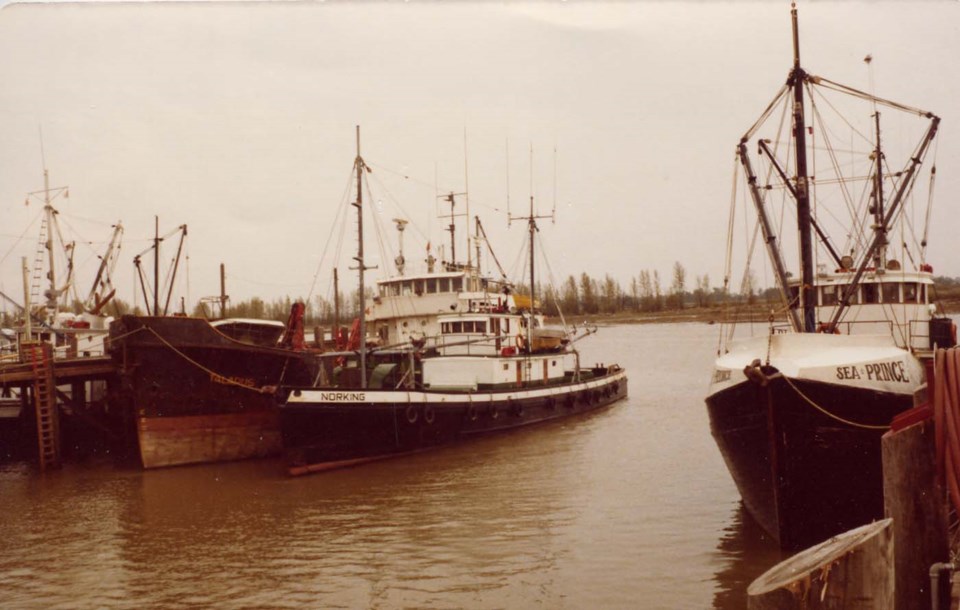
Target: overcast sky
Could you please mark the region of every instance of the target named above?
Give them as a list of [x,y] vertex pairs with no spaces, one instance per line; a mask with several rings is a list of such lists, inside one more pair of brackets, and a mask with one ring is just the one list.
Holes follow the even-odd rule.
[[[784,82],[792,62],[789,2],[492,3],[10,4],[0,11],[0,287],[21,301],[20,256],[34,256],[40,204],[23,205],[27,193],[43,188],[40,130],[52,186],[70,185],[70,199],[57,201],[65,234],[77,235],[80,291],[86,291],[113,223],[122,220],[126,235],[116,277],[122,300],[134,301],[132,257],[148,246],[157,214],[161,233],[188,224],[189,288],[190,301],[219,292],[218,265],[225,262],[232,299],[308,295],[345,193],[355,152],[355,125],[361,125],[362,151],[377,198],[372,207],[388,230],[394,216],[412,220],[404,240],[407,260],[421,262],[426,238],[436,247],[449,240],[437,215],[436,183],[441,191],[469,189],[471,214],[479,214],[504,265],[515,272],[525,234],[522,221],[508,226],[506,210],[521,214],[533,193],[540,214],[556,209],[556,222],[540,221],[552,272],[559,282],[569,274],[612,275],[626,285],[643,269],[658,270],[668,285],[671,267],[678,260],[692,277],[707,273],[715,287],[722,279],[734,146]],[[864,55],[873,55],[872,85],[878,95],[932,111],[944,117],[938,146],[935,218],[928,257],[938,273],[960,276],[954,245],[960,229],[960,148],[957,110],[960,97],[960,7],[957,2],[802,2],[799,7],[803,62],[808,71],[865,90],[870,86]],[[338,264],[343,279],[355,246],[351,219]],[[326,293],[334,246],[329,246],[314,294]],[[386,270],[369,220],[368,262]]]

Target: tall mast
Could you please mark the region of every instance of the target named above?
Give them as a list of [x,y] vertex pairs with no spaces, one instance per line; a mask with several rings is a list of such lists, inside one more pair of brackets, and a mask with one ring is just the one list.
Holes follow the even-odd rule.
[[792,87],[794,96],[793,122],[794,126],[796,154],[796,191],[801,268],[800,283],[800,303],[803,313],[803,332],[815,332],[815,308],[816,300],[814,288],[813,251],[811,228],[811,215],[807,163],[803,86],[806,79],[806,72],[801,68],[800,59],[797,11],[795,3],[791,9],[793,33],[794,65],[788,80],[788,85]]
[[883,157],[881,145],[880,114],[877,109],[874,115],[875,119],[876,145],[874,153],[875,158],[874,197],[874,230],[880,244],[875,255],[875,265],[878,270],[884,268],[886,256],[886,226],[884,222],[883,162]]
[[44,210],[47,226],[47,233],[45,246],[47,250],[48,256],[49,271],[48,276],[50,288],[47,297],[47,306],[51,308],[51,303],[54,317],[60,300],[57,292],[55,274],[54,235],[54,209],[51,202],[48,170],[44,166]]
[[357,180],[357,199],[353,205],[357,208],[358,220],[358,250],[355,259],[358,263],[359,279],[359,334],[360,344],[359,348],[360,358],[360,389],[366,389],[366,350],[365,339],[366,335],[365,306],[365,294],[364,273],[366,269],[364,262],[363,224],[362,205],[362,174],[366,166],[360,154],[360,127],[356,126],[357,154],[355,161],[355,168]]
[[154,283],[153,306],[153,316],[159,316],[159,260],[159,245],[160,241],[159,232],[159,225],[158,216],[155,216],[154,261]]

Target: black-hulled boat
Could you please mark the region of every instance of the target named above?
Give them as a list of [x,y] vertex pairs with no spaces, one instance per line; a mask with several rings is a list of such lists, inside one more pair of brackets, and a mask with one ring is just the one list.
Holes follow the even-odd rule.
[[[627,396],[627,376],[618,365],[583,367],[573,343],[590,332],[575,338],[546,327],[534,297],[514,294],[511,285],[482,278],[477,267],[451,262],[435,272],[432,259],[428,256],[429,273],[380,282],[378,293],[360,309],[359,334],[365,338],[366,310],[374,312],[375,339],[360,341],[356,352],[343,354],[328,383],[286,389],[287,400],[280,408],[282,437],[289,473],[300,474],[341,467],[419,451],[475,437],[599,409]],[[360,279],[359,294],[364,294],[363,271],[362,173],[367,169],[358,148],[354,166],[360,234],[357,257]],[[532,251],[536,228],[533,200],[527,217],[531,252],[530,286],[535,286]]]
[[[280,454],[281,446],[275,389],[282,384],[300,385],[312,383],[320,372],[320,356],[304,347],[302,342],[283,341],[286,325],[268,320],[229,319],[211,322],[201,318],[174,316],[142,316],[126,315],[111,324],[109,346],[120,375],[119,403],[134,414],[141,462],[144,468],[234,460]],[[291,319],[298,315],[302,316],[302,304],[296,304]]]
[[[880,437],[896,414],[913,406],[925,383],[925,365],[935,344],[943,347],[955,343],[955,328],[948,319],[937,317],[930,303],[934,271],[925,261],[926,240],[906,237],[913,227],[905,218],[904,209],[925,197],[911,197],[938,128],[939,118],[928,112],[906,107],[808,73],[800,65],[796,7],[792,10],[795,61],[786,83],[760,120],[742,138],[736,151],[758,220],[753,236],[762,236],[781,298],[786,324],[776,323],[774,314],[755,336],[739,340],[730,328],[724,328],[707,400],[712,433],[748,511],[783,549],[800,549],[883,515]],[[891,167],[887,151],[881,148],[879,107],[914,116],[919,139],[902,167]],[[840,134],[827,128],[828,114],[846,109],[840,95],[856,102],[868,127],[858,130],[848,121],[851,141],[840,154],[830,146]],[[785,215],[796,213],[799,276],[790,274],[773,214],[777,203]],[[744,274],[746,291],[754,289],[749,271]],[[747,146],[757,146],[760,169]],[[819,151],[828,151],[827,161],[815,161]],[[831,233],[847,242],[832,241]]]

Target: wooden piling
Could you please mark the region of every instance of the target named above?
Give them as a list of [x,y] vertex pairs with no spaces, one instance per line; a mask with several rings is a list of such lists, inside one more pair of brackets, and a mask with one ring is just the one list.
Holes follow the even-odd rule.
[[935,427],[932,420],[928,419],[899,430],[891,430],[882,437],[882,449],[885,516],[893,519],[893,534],[895,549],[895,610],[926,610],[931,607],[931,598],[929,568],[932,564],[949,560],[946,493],[936,471]]
[[822,610],[839,608],[863,610],[889,610],[894,604],[894,547],[892,519],[885,519],[846,532],[808,549],[780,563],[754,581],[748,588],[748,610]]

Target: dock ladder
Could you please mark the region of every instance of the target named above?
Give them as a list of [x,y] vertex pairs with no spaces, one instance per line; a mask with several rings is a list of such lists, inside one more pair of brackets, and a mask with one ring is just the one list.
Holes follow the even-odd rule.
[[39,463],[42,470],[60,467],[59,414],[57,408],[52,359],[53,349],[50,344],[41,342],[32,342],[23,345],[24,354],[33,367],[33,394],[36,417],[39,455]]

